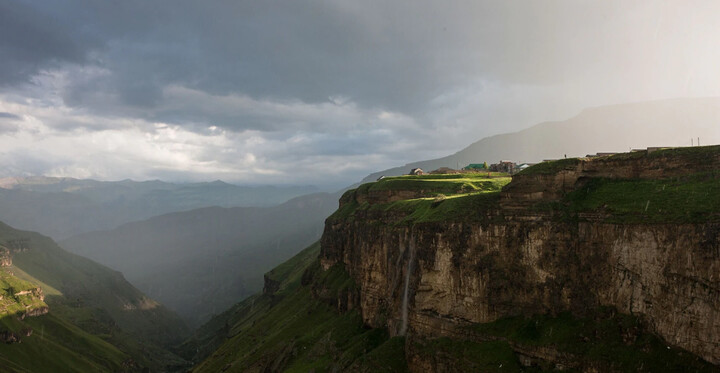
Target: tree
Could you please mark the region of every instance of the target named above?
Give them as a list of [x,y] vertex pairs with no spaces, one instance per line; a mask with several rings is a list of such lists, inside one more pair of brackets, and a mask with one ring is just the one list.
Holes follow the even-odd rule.
[[486,161],[485,163],[484,161],[483,166],[484,169],[488,169],[488,165]]

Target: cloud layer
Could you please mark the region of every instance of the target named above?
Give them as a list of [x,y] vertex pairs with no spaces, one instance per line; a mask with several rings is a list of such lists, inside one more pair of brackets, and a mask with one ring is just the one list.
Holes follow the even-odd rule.
[[352,182],[377,169],[453,152],[481,137],[521,129],[542,120],[564,119],[588,106],[675,97],[720,95],[720,27],[718,2],[552,1],[535,2],[423,1],[247,1],[131,0],[116,2],[77,0],[32,1],[0,0],[0,144],[4,162],[0,166],[0,174],[51,174],[82,177],[192,180],[220,178],[236,182],[341,184]]

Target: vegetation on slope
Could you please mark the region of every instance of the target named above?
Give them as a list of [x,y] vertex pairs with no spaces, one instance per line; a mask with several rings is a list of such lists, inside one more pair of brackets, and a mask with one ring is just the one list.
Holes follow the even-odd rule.
[[[664,179],[619,179],[593,178],[583,179],[577,188],[569,193],[560,201],[539,201],[534,204],[533,209],[553,212],[561,219],[577,219],[581,213],[599,214],[610,223],[693,223],[720,220],[720,171],[709,171]],[[488,178],[482,174],[476,174],[469,179],[464,175],[438,175],[406,176],[382,179],[378,182],[365,184],[350,193],[362,193],[369,190],[392,189],[397,191],[422,189],[424,184],[439,183],[439,190],[456,190],[454,194],[440,194],[425,198],[405,199],[388,203],[370,204],[350,200],[332,215],[332,219],[340,220],[350,218],[358,211],[376,211],[395,212],[402,217],[400,223],[417,223],[441,221],[471,221],[488,218],[486,211],[500,211],[499,190],[510,182],[510,177]],[[701,162],[708,157],[720,156],[720,146],[660,149],[652,152],[642,151],[612,155],[603,159],[632,159],[646,157],[675,157],[690,162]],[[520,175],[543,175],[576,168],[581,159],[573,158],[543,162],[522,171]],[[472,192],[458,192],[466,190],[470,184],[475,188]]]
[[[645,158],[652,160],[654,159],[667,158],[680,159],[690,164],[695,163],[700,164],[707,162],[708,158],[720,156],[720,145],[712,146],[681,147],[669,148],[662,148],[651,151],[644,150],[608,155],[597,159],[613,161],[634,160]],[[586,158],[569,158],[563,159],[546,161],[536,164],[520,172],[519,175],[542,175],[553,174],[563,170],[575,170],[582,160],[589,160]]]
[[[403,176],[383,179],[377,182],[364,184],[354,190],[348,191],[343,197],[347,202],[328,219],[335,220],[341,220],[350,218],[358,212],[367,211],[371,212],[390,211],[397,212],[404,216],[397,224],[408,224],[449,220],[458,221],[472,221],[478,219],[486,219],[487,215],[479,213],[498,206],[500,190],[511,181],[510,177],[496,173],[490,177],[482,173],[475,174],[463,174],[408,176]],[[375,190],[422,190],[432,197],[404,199],[392,202],[371,204],[367,203],[358,203],[354,196]]]
[[367,193],[373,191],[385,191],[389,190],[402,191],[417,191],[422,190],[429,194],[435,193],[448,194],[454,194],[467,193],[475,191],[486,191],[494,188],[499,182],[504,181],[509,182],[510,178],[505,174],[493,172],[491,173],[479,173],[411,175],[391,177],[386,177],[374,182],[363,184],[357,188],[357,193]]
[[60,316],[49,314],[34,316],[25,316],[46,309],[47,305],[42,299],[42,293],[37,284],[18,278],[8,268],[0,268],[0,367],[2,372],[82,372],[86,371],[101,372],[132,371],[140,368],[129,356],[107,341],[80,328]]
[[499,194],[496,190],[488,192],[471,193],[451,196],[435,198],[426,198],[396,201],[388,204],[371,206],[370,210],[396,211],[405,213],[404,218],[397,223],[401,224],[410,224],[443,221],[474,221],[478,219],[487,219],[487,215],[481,213],[499,206]]
[[312,295],[314,290],[328,295],[329,299],[354,286],[341,266],[324,272],[319,270],[317,259],[320,244],[314,244],[267,275],[281,282],[279,288],[275,293],[258,295],[240,303],[224,314],[204,326],[198,335],[222,335],[225,341],[213,354],[195,368],[194,372],[241,371],[269,369],[273,371],[304,372],[312,370],[319,372],[336,370],[343,371],[386,371],[401,372],[407,370],[404,357],[403,338],[390,338],[385,330],[364,328],[357,310],[341,313],[334,307]]
[[[20,336],[22,343],[0,343],[0,370],[4,372],[121,372],[139,371],[139,366],[128,355],[101,338],[86,332],[78,327],[51,313],[43,316],[29,317],[21,320],[13,316],[7,316],[0,318],[0,329],[6,332],[11,332]],[[27,335],[28,330],[32,330],[32,335]]]
[[[55,330],[54,338],[57,343],[46,344],[34,334],[23,341],[22,346],[11,345],[3,352],[6,359],[25,364],[21,360],[23,355],[12,351],[28,351],[28,357],[35,351],[55,348],[73,350],[79,360],[84,354],[75,340],[85,341],[91,354],[94,346],[98,346],[98,355],[102,361],[131,361],[154,370],[160,370],[169,365],[183,365],[183,360],[166,350],[171,344],[176,343],[184,336],[186,328],[179,318],[126,282],[120,273],[108,269],[87,259],[66,252],[48,238],[33,232],[18,231],[0,222],[0,244],[12,251],[13,265],[7,269],[13,273],[12,286],[24,283],[23,287],[41,287],[50,310],[50,315],[26,318],[17,324],[14,317],[6,317],[3,322],[7,331],[23,329],[25,325],[34,325],[33,330]],[[48,354],[35,356],[38,361],[32,364],[51,364],[44,359],[53,357],[53,352],[48,350]],[[118,371],[118,365],[104,364],[105,370]],[[105,358],[102,351],[111,351],[113,358]],[[28,371],[63,371],[53,369]]]
[[0,268],[0,317],[11,315],[17,315],[47,306],[43,300],[39,296],[39,294],[35,294],[38,286],[34,284],[16,277],[5,268]]
[[582,186],[564,196],[563,200],[550,202],[544,201],[536,202],[531,208],[540,211],[550,211],[557,217],[564,220],[581,221],[585,215],[611,223],[677,224],[688,223],[700,223],[720,220],[720,172],[702,173],[667,179],[617,179],[595,178],[587,180]]
[[419,351],[441,351],[454,357],[462,365],[462,370],[503,371],[549,371],[554,369],[553,365],[535,358],[530,367],[520,367],[518,358],[513,349],[524,351],[542,351],[546,354],[556,356],[568,369],[584,371],[592,367],[598,371],[635,372],[639,371],[658,372],[690,371],[695,372],[717,372],[718,368],[685,351],[670,347],[648,331],[647,327],[638,317],[616,313],[612,308],[602,308],[595,311],[592,317],[578,318],[566,312],[555,316],[545,315],[507,317],[491,323],[472,325],[469,329],[469,335],[475,334],[474,340],[450,340],[446,338],[419,342]]
[[720,173],[718,174],[697,174],[682,178],[659,180],[626,180],[592,179],[583,187],[569,193],[564,202],[571,213],[598,211],[611,215],[610,222],[676,223],[703,222],[720,218]]

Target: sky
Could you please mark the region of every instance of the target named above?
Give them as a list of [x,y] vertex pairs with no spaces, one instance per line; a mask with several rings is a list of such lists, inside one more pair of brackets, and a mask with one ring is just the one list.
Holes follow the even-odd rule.
[[208,181],[218,179],[240,184],[288,184],[349,185],[374,171],[451,154],[484,137],[524,129],[538,122],[571,118],[586,107],[680,97],[720,97],[720,1],[426,1],[186,0],[0,0],[0,176],[40,175],[119,180]]

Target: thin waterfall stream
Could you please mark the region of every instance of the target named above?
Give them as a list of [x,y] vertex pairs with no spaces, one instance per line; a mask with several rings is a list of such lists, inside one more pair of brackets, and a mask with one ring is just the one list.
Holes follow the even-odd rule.
[[400,330],[399,335],[404,336],[407,331],[408,315],[410,282],[411,274],[414,268],[415,247],[414,236],[412,234],[408,248],[409,252],[409,256],[405,275],[404,284],[404,289],[402,305],[402,321]]

